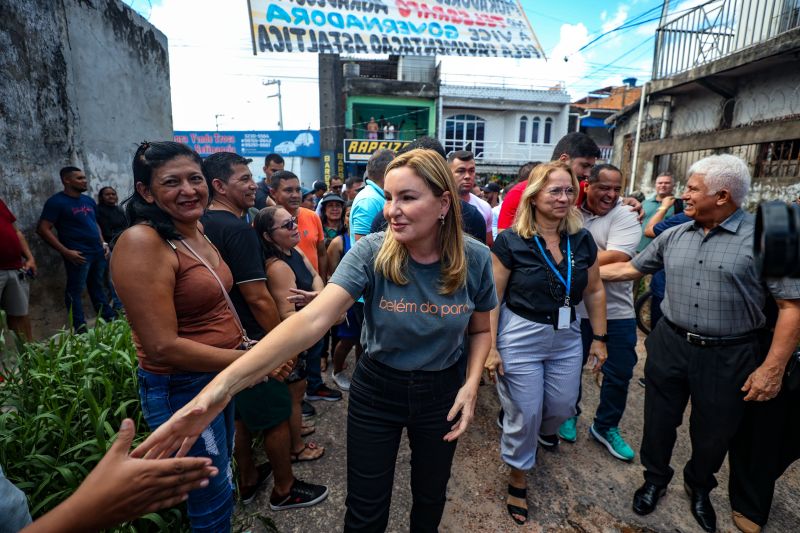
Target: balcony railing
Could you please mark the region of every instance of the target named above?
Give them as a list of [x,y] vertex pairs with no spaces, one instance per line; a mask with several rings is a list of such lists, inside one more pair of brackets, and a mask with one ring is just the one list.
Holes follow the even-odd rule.
[[711,0],[669,21],[656,30],[656,51],[653,72],[653,79],[665,78],[722,58],[749,47],[771,39],[800,25],[800,0]]
[[504,164],[522,164],[529,161],[549,161],[553,150],[553,144],[539,144],[493,141],[455,141],[442,138],[440,140],[448,153],[457,150],[468,150],[474,153],[476,160],[487,163]]

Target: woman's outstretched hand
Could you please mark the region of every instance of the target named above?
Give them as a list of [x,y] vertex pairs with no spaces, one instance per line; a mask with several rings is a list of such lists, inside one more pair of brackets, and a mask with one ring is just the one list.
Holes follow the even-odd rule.
[[197,439],[219,413],[223,411],[232,398],[225,390],[223,386],[219,385],[212,381],[193,399],[155,430],[131,453],[132,457],[151,459],[159,459],[170,456],[177,451],[176,456],[181,458],[187,454]]

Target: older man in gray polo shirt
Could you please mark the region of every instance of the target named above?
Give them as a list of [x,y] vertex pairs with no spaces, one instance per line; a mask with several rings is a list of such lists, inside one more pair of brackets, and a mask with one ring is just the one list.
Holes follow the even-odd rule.
[[[756,275],[753,258],[754,218],[740,209],[750,187],[750,174],[744,161],[727,154],[701,159],[689,169],[689,178],[683,196],[686,214],[695,220],[665,231],[631,262],[601,266],[601,277],[607,281],[629,280],[665,268],[667,283],[662,309],[664,317],[646,340],[647,349],[644,430],[641,451],[645,483],[634,495],[633,510],[641,515],[652,512],[674,473],[669,465],[678,427],[689,399],[693,402],[689,429],[692,446],[691,458],[684,468],[684,485],[691,500],[691,512],[704,531],[715,531],[716,516],[708,495],[716,485],[715,473],[719,470],[744,411],[745,401],[766,401],[776,396],[780,389],[784,368],[800,337],[800,280],[774,280],[763,284]],[[764,362],[758,363],[759,346],[756,332],[766,324],[763,309],[768,291],[776,300],[780,311],[774,337]]]

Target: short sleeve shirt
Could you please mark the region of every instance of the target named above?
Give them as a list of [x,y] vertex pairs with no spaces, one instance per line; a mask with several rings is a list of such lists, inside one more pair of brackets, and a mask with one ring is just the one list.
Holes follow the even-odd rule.
[[711,336],[739,335],[762,327],[766,320],[763,310],[766,298],[765,287],[777,299],[800,300],[800,279],[768,280],[764,285],[756,274],[753,251],[754,216],[738,209],[717,227],[706,233],[697,223],[689,222],[669,229],[657,237],[643,252],[633,259],[632,264],[640,272],[651,273],[664,268],[666,275],[666,287],[662,310],[666,318],[680,327],[694,333]]
[[351,241],[355,242],[355,235],[365,235],[369,234],[372,223],[375,217],[383,208],[385,201],[384,191],[377,184],[371,180],[367,179],[363,190],[358,193],[352,204],[350,214],[350,235]]
[[469,192],[469,204],[477,208],[484,220],[486,229],[491,230],[492,220],[492,210],[490,205],[485,201],[473,194]]
[[201,219],[206,235],[216,247],[225,263],[229,266],[233,277],[233,287],[229,292],[232,301],[244,328],[250,338],[257,339],[263,337],[265,333],[254,316],[249,306],[243,297],[239,288],[240,284],[256,281],[265,282],[266,277],[258,235],[252,227],[234,214],[224,210],[208,210]]
[[517,209],[521,200],[522,195],[527,185],[527,180],[523,180],[508,191],[503,200],[500,211],[497,225],[498,231],[510,228],[513,224]]
[[316,271],[319,273],[318,244],[324,241],[325,236],[320,218],[316,214],[315,212],[306,208],[300,207],[297,214],[297,222],[300,235],[300,241],[298,246],[306,256]]
[[17,270],[23,266],[22,255],[22,247],[14,225],[16,218],[10,211],[2,200],[0,200],[0,270]]
[[382,232],[362,237],[343,258],[329,282],[342,287],[355,299],[363,294],[365,319],[361,340],[366,356],[399,370],[442,370],[455,364],[461,356],[464,337],[472,313],[490,311],[497,304],[489,248],[473,239],[463,238],[468,268],[466,285],[448,295],[439,294],[440,263],[420,264],[409,258],[406,275],[409,282],[402,287],[385,278],[375,270],[375,259],[386,235]]
[[[491,251],[510,272],[508,283],[503,299],[512,310],[523,310],[534,313],[551,312],[564,305],[566,289],[551,270],[533,238],[523,238],[511,228],[499,234]],[[567,280],[567,238],[569,238],[573,264],[570,294],[570,305],[577,305],[582,301],[583,293],[588,283],[588,270],[595,263],[597,256],[597,247],[590,233],[585,228],[572,235],[562,234],[560,247],[564,259],[558,265],[548,249],[542,244],[548,259],[557,268],[563,279]]]
[[[647,226],[650,220],[661,205],[661,201],[657,200],[655,195],[647,198],[642,202],[642,208],[644,212],[644,217],[641,224],[643,228]],[[641,252],[654,239],[643,234],[637,248],[637,252]],[[674,205],[665,212],[664,220],[674,215]]]
[[53,224],[57,232],[59,241],[67,248],[90,254],[102,253],[102,242],[96,219],[96,202],[91,198],[82,194],[76,198],[69,196],[62,191],[48,198],[43,208],[40,218]]
[[[584,226],[592,235],[600,251],[619,251],[631,257],[635,255],[637,247],[641,237],[641,227],[636,215],[628,207],[619,203],[603,216],[596,216],[584,207],[580,208],[584,221]],[[623,281],[619,282],[603,282],[606,294],[607,319],[611,320],[635,318],[632,291],[633,281]],[[588,313],[582,303],[577,310],[582,318],[588,318]]]

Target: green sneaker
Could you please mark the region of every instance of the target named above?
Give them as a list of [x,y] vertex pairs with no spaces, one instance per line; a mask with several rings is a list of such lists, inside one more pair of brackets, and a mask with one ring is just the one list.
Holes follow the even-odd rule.
[[570,417],[562,423],[558,430],[558,436],[562,439],[568,442],[572,443],[576,442],[577,436],[576,425],[577,421],[577,417]]
[[619,429],[615,427],[609,429],[603,433],[597,431],[593,424],[590,428],[590,434],[599,442],[604,445],[613,456],[624,461],[632,461],[635,456],[634,452],[624,440],[619,433]]

